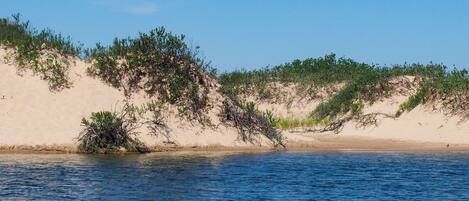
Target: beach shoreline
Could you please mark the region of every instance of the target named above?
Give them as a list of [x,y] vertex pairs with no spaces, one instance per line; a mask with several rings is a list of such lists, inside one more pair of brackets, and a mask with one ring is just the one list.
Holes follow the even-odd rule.
[[[460,152],[469,153],[469,144],[455,144],[428,142],[418,142],[406,140],[384,139],[371,138],[356,136],[338,136],[330,136],[314,137],[315,141],[291,142],[285,148],[279,147],[278,148],[265,146],[225,146],[219,145],[197,146],[150,146],[151,153],[156,153],[201,152],[227,152],[256,153],[281,151],[294,152]],[[0,154],[8,153],[29,154],[58,154],[71,153],[75,154],[80,153],[77,145],[0,145]],[[120,154],[127,152],[116,152]]]

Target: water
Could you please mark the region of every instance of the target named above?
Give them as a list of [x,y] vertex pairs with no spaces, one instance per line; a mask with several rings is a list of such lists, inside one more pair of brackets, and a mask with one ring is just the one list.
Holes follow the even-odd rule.
[[458,200],[469,199],[469,154],[375,153],[358,153],[336,152],[323,153],[293,152],[277,152],[275,153],[240,154],[158,154],[109,156],[97,155],[64,155],[0,154],[0,200],[70,200],[74,199],[89,200]]

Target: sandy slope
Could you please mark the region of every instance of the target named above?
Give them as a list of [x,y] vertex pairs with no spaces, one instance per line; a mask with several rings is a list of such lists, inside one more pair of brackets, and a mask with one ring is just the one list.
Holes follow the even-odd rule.
[[[87,117],[93,112],[105,110],[113,111],[120,110],[126,99],[121,92],[105,84],[99,80],[88,77],[85,73],[86,63],[76,60],[76,65],[72,66],[70,77],[73,83],[72,88],[53,93],[49,90],[47,82],[27,72],[19,76],[14,65],[6,64],[1,58],[0,63],[0,147],[20,147],[24,146],[51,147],[76,147],[76,139],[81,129],[80,122],[83,117]],[[219,94],[212,92],[213,109],[208,113],[213,123],[219,126],[212,128],[204,127],[196,122],[188,122],[177,115],[176,109],[169,106],[164,115],[171,134],[171,141],[180,146],[228,146],[232,147],[257,146],[239,141],[236,128],[225,126],[219,122],[217,115],[221,104]],[[169,139],[159,136],[149,136],[146,127],[141,127],[140,139],[150,146],[162,145]],[[142,95],[136,95],[127,101],[137,105],[151,101]],[[1,50],[0,58],[4,57],[5,52]]]

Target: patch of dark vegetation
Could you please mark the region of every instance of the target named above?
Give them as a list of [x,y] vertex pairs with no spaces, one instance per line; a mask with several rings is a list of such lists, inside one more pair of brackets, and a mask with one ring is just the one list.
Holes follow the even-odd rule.
[[99,44],[94,48],[86,51],[87,58],[93,65],[87,70],[89,75],[100,78],[107,83],[115,87],[123,90],[125,94],[129,96],[134,93],[142,90],[152,97],[154,96],[163,102],[179,106],[181,113],[202,122],[206,122],[204,111],[208,105],[208,98],[209,88],[211,84],[210,77],[206,73],[213,74],[214,70],[210,66],[197,56],[199,52],[188,47],[184,40],[184,35],[175,35],[166,31],[163,27],[149,31],[149,33],[140,33],[137,38],[115,39],[112,45],[106,47]]
[[29,21],[24,22],[20,19],[20,15],[16,14],[9,18],[0,18],[0,45],[13,50],[5,59],[16,64],[19,68],[19,74],[26,70],[30,70],[35,74],[40,76],[44,80],[48,81],[50,89],[54,91],[61,90],[65,88],[69,88],[72,84],[69,79],[68,72],[71,63],[70,58],[80,55],[81,48],[74,45],[70,38],[56,33],[49,29],[45,29],[39,31],[31,27]]
[[226,99],[223,103],[222,113],[220,114],[221,118],[226,122],[224,123],[230,124],[238,129],[240,137],[243,142],[249,142],[253,144],[261,144],[259,136],[264,136],[271,140],[275,148],[276,147],[281,147],[285,148],[284,139],[282,134],[275,129],[273,124],[276,120],[265,115],[260,113],[255,106],[254,102],[247,102],[244,106],[237,101],[230,99]]
[[139,127],[137,118],[133,114],[127,110],[124,110],[120,113],[104,111],[93,113],[89,119],[82,118],[82,126],[84,127],[78,138],[79,146],[79,150],[85,153],[113,153],[122,151],[122,149],[129,152],[138,152],[143,153],[151,151],[143,143],[136,138],[138,132],[135,130]]

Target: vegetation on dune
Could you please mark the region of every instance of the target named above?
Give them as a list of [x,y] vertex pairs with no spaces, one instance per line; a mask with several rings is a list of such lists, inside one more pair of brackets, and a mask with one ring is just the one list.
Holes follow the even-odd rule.
[[[405,111],[409,111],[433,96],[443,96],[445,97],[453,95],[459,92],[467,91],[469,88],[469,78],[466,70],[455,70],[447,72],[447,66],[436,64],[430,64],[426,65],[412,64],[413,65],[396,66],[389,68],[373,68],[368,72],[360,76],[355,80],[350,81],[345,88],[335,95],[328,101],[321,104],[311,115],[322,119],[326,117],[333,118],[350,112],[353,114],[359,114],[364,101],[373,103],[386,88],[391,89],[393,88],[385,85],[387,80],[400,76],[416,76],[423,79],[417,92],[402,104],[397,114],[398,115]],[[378,83],[380,87],[375,87]]]
[[428,86],[420,86],[422,87],[418,88],[416,93],[408,98],[405,102],[401,103],[397,112],[396,111],[396,116],[398,116],[402,115],[405,111],[409,111],[413,109],[419,105],[425,102],[425,99],[427,94]]
[[68,79],[68,71],[70,67],[70,62],[69,58],[80,54],[80,48],[74,45],[69,37],[65,37],[60,34],[55,33],[49,29],[45,29],[39,31],[30,27],[29,21],[24,22],[20,20],[20,15],[16,14],[9,18],[4,18],[0,19],[0,45],[15,50],[12,54],[8,55],[6,59],[16,63],[18,65],[20,72],[27,69],[40,76],[44,80],[48,81],[51,90],[59,90],[70,87],[72,83]]
[[160,136],[166,138],[166,143],[172,143],[169,129],[165,122],[165,118],[163,112],[164,107],[162,103],[154,100],[141,105],[135,105],[127,103],[123,106],[121,112],[115,112],[103,111],[92,113],[89,119],[83,118],[82,123],[83,129],[78,138],[79,148],[82,152],[89,153],[108,153],[119,152],[123,149],[128,152],[137,152],[144,153],[151,150],[142,142],[137,139],[138,130],[144,126],[146,126],[149,132],[147,134],[159,137]]
[[312,85],[321,86],[333,83],[338,83],[355,79],[357,77],[362,73],[366,71],[371,67],[365,64],[356,62],[350,59],[340,58],[338,60],[334,54],[330,54],[323,57],[307,59],[303,61],[298,60],[288,63],[270,68],[265,68],[260,70],[246,71],[236,71],[219,75],[219,80],[223,87],[225,93],[237,95],[240,94],[249,93],[253,90],[261,91],[269,89],[264,88],[267,83],[275,82],[288,83],[297,83],[307,85]]
[[127,110],[120,113],[105,111],[93,113],[89,119],[82,118],[82,122],[83,130],[78,138],[80,151],[87,153],[108,153],[117,152],[123,149],[132,152],[148,152],[149,150],[145,145],[136,138],[137,133],[136,130],[138,128],[136,117],[132,116]]
[[92,62],[92,66],[88,68],[88,73],[92,76],[98,77],[109,84],[115,87],[123,90],[126,95],[130,95],[141,90],[152,96],[156,96],[161,101],[176,105],[180,107],[182,112],[200,120],[204,118],[203,111],[207,105],[210,81],[206,73],[212,73],[213,69],[210,66],[197,56],[197,50],[192,50],[184,41],[184,35],[175,35],[166,31],[164,28],[158,28],[146,33],[140,33],[137,38],[115,39],[112,45],[106,47],[99,44],[94,48],[87,51],[87,59]]
[[453,71],[444,73],[433,77],[423,84],[420,87],[415,94],[411,96],[408,100],[401,104],[398,111],[397,110],[396,116],[400,116],[403,112],[412,110],[419,105],[431,101],[436,100],[443,101],[443,105],[448,109],[450,109],[452,114],[457,113],[462,111],[459,110],[467,110],[466,106],[467,101],[465,101],[469,94],[466,93],[469,91],[469,78],[467,70],[453,70]]
[[[333,53],[317,59],[296,60],[290,63],[260,70],[248,71],[237,71],[220,75],[219,79],[222,85],[222,92],[234,96],[257,93],[260,99],[267,97],[261,95],[276,93],[268,90],[267,84],[275,82],[320,87],[344,82],[344,87],[330,98],[319,105],[311,114],[310,118],[299,120],[281,120],[276,124],[281,128],[302,127],[306,125],[317,125],[317,122],[340,122],[344,119],[354,119],[345,116],[362,116],[362,110],[367,103],[372,103],[386,95],[395,88],[389,81],[400,76],[415,76],[422,80],[419,84],[420,86],[416,93],[401,105],[397,115],[410,110],[430,99],[445,97],[464,92],[469,89],[469,78],[466,70],[456,70],[448,72],[446,66],[438,64],[430,64],[426,65],[416,64],[395,65],[390,67],[371,65],[344,58],[337,58]],[[454,99],[453,103],[459,102]]]
[[[127,96],[139,91],[143,91],[148,95],[157,97],[160,101],[178,106],[181,114],[191,117],[204,124],[209,122],[208,117],[204,116],[208,103],[208,96],[211,85],[211,78],[215,73],[214,69],[198,57],[197,51],[188,47],[184,40],[184,36],[171,34],[163,28],[158,28],[146,33],[140,33],[137,38],[115,39],[112,45],[105,47],[99,44],[95,48],[87,50],[87,58],[92,64],[88,70],[88,74],[100,78],[107,83],[115,87],[123,90]],[[223,105],[223,111],[220,116],[238,128],[242,140],[251,142],[256,137],[263,135],[270,139],[277,145],[281,145],[281,136],[264,117],[257,112],[253,106],[244,107],[235,99],[228,98]],[[161,125],[162,119],[152,118],[153,125],[150,130],[161,133],[169,139],[168,129]]]
[[289,118],[282,118],[277,120],[277,122],[274,126],[274,127],[282,130],[286,130],[296,128],[309,128],[319,126],[325,126],[331,123],[330,120],[326,119],[321,119],[307,118],[303,119]]
[[[331,123],[329,119],[303,118],[305,119],[291,118],[279,118],[275,117],[272,111],[268,110],[262,112],[255,109],[256,113],[261,113],[264,119],[273,127],[277,129],[284,130],[286,130],[296,128],[307,128],[319,126],[325,126]],[[249,103],[247,105],[248,107],[252,107]],[[246,109],[246,111],[250,111],[252,109]]]

